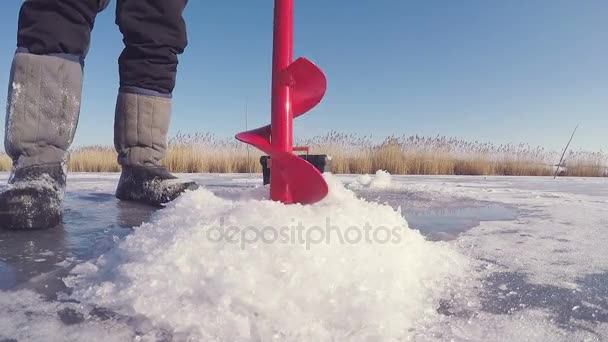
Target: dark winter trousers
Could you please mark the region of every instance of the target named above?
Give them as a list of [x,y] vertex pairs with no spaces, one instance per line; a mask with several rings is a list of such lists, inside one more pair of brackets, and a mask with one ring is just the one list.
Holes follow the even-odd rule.
[[[188,0],[117,0],[116,21],[123,35],[125,47],[119,59],[120,85],[122,90],[141,90],[170,96],[175,86],[176,73],[178,61],[177,55],[183,52],[187,44],[186,29],[182,14]],[[89,48],[91,33],[97,13],[105,9],[110,0],[26,0],[21,7],[18,29],[18,47],[22,50],[38,55],[63,55],[77,58],[82,64]]]
[[[13,61],[9,83],[5,132],[5,148],[16,168],[42,164],[65,163],[69,157],[68,150],[73,140],[80,112],[83,69],[96,16],[101,11],[106,8],[110,0],[26,0],[21,7],[18,29],[18,48]],[[119,59],[120,88],[117,96],[114,130],[114,144],[118,153],[118,162],[124,166],[158,166],[166,154],[167,138],[172,106],[171,95],[175,86],[178,57],[184,50],[187,44],[185,23],[182,16],[187,0],[117,0],[116,22],[122,32],[125,47]]]

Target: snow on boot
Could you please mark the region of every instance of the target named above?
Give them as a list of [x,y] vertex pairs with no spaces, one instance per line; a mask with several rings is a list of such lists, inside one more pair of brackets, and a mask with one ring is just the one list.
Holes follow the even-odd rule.
[[10,76],[5,131],[5,145],[6,151],[13,161],[14,168],[18,168],[32,165],[61,163],[67,161],[68,157],[67,151],[73,140],[78,121],[82,88],[82,67],[80,63],[61,57],[56,56],[36,55],[24,52],[17,52],[14,58]]
[[14,57],[10,75],[5,131],[5,148],[13,163],[13,171],[9,181],[9,185],[0,195],[0,228],[13,229],[40,229],[54,226],[61,221],[61,203],[66,181],[65,166],[68,159],[68,149],[73,140],[78,120],[82,87],[82,67],[76,56],[64,55],[35,55],[20,47]]
[[10,177],[8,188],[0,194],[0,228],[13,230],[28,229],[45,229],[58,225],[62,219],[62,200],[66,182],[66,174],[61,164],[41,164],[15,169]]
[[123,168],[116,194],[116,198],[159,206],[173,200],[187,189],[195,189],[199,187],[193,182],[179,180],[160,165],[167,151],[167,136],[171,113],[171,98],[165,95],[143,89],[131,88],[128,92],[123,90],[119,93],[116,107],[114,141],[118,156],[118,162]]
[[155,206],[160,206],[175,199],[182,193],[187,190],[194,190],[198,188],[197,184],[191,181],[185,181],[178,178],[169,173],[166,168],[162,167],[130,166],[123,166],[122,172],[116,192],[116,197],[122,200],[134,201]]

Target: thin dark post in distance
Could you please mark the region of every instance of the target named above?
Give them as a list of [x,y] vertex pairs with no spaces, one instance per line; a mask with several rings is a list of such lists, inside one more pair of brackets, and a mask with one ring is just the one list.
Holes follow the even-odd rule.
[[[247,149],[247,162],[249,170],[249,174],[251,177],[252,172],[250,156],[250,146],[248,143],[246,147]],[[248,128],[248,102],[246,99],[245,104],[245,129],[247,132]]]
[[580,124],[579,122],[575,128],[565,148],[564,149],[559,162],[556,169],[554,176],[554,179],[556,179],[564,157],[567,150]]

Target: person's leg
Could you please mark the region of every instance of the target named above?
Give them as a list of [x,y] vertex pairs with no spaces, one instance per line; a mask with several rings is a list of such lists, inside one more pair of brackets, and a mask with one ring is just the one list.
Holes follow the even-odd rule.
[[108,0],[28,0],[23,3],[19,16],[17,40],[17,50],[14,57],[10,74],[5,129],[5,148],[13,163],[13,171],[9,182],[11,186],[0,195],[0,228],[19,229],[44,228],[57,224],[61,218],[61,200],[66,178],[65,170],[68,157],[67,150],[72,142],[79,117],[82,83],[83,64],[89,45],[90,35],[96,15],[107,5]]
[[116,21],[124,37],[125,48],[119,59],[120,87],[116,105],[114,141],[118,156],[118,161],[123,170],[117,189],[116,196],[120,199],[137,201],[155,205],[160,205],[172,200],[188,188],[192,189],[196,187],[193,182],[179,182],[161,166],[167,147],[167,135],[170,123],[172,94],[175,84],[178,61],[178,55],[183,52],[187,44],[186,26],[182,15],[188,0],[118,0],[117,5]]

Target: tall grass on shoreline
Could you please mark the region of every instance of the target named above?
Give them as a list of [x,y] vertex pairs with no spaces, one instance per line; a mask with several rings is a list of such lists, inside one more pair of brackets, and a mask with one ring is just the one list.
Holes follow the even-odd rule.
[[[439,136],[435,137],[407,136],[390,136],[379,142],[375,142],[368,136],[331,132],[325,135],[296,141],[297,146],[309,146],[312,153],[326,154],[332,156],[332,171],[336,173],[363,174],[382,169],[394,174],[429,175],[497,175],[520,176],[551,176],[560,157],[558,152],[523,144],[496,145],[489,143]],[[164,163],[172,172],[195,173],[235,173],[262,172],[259,160],[261,152],[231,138],[221,138],[209,133],[189,135],[178,134],[169,141],[169,153]],[[77,172],[118,172],[120,168],[117,163],[114,148],[110,146],[88,146],[72,149],[69,170]],[[583,176],[587,177],[608,176],[608,154],[604,152],[569,151],[566,156],[560,176]],[[10,170],[10,159],[5,155],[0,155],[0,171]]]
[[[432,175],[481,175],[544,176],[551,175],[553,170],[552,157],[556,153],[548,151],[541,147],[532,147],[526,144],[512,145],[496,145],[489,143],[475,141],[471,142],[462,139],[439,136],[435,137],[407,136],[389,136],[380,143],[374,143],[370,137],[341,134],[334,131],[326,135],[305,140],[302,144],[311,146],[313,152],[326,153],[333,157],[332,168],[335,173],[371,173],[380,168],[394,174]],[[579,159],[579,155],[588,155],[584,152],[571,153],[572,161]]]

